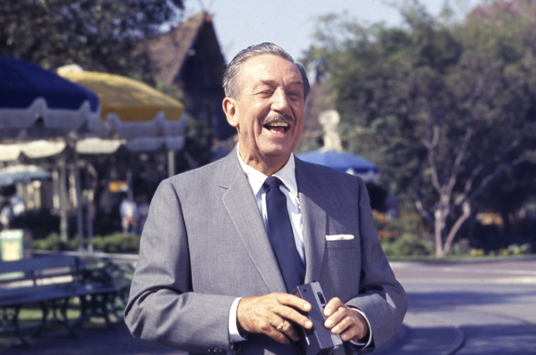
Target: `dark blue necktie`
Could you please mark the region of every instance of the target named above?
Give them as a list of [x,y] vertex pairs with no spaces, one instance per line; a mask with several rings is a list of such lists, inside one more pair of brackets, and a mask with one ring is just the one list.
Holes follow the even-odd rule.
[[285,196],[279,187],[283,183],[276,177],[271,176],[266,179],[264,185],[267,189],[266,194],[266,201],[268,224],[268,233],[271,244],[277,258],[288,292],[292,292],[296,286],[303,284],[303,269],[301,259],[296,248],[292,227],[287,208],[287,202]]

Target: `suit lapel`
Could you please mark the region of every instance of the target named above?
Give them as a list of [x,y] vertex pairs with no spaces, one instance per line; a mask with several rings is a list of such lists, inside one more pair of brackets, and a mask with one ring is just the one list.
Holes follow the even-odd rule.
[[285,284],[266,232],[264,224],[250,186],[245,175],[240,166],[236,154],[236,147],[225,159],[222,171],[223,175],[221,180],[220,187],[226,190],[223,194],[222,201],[233,223],[240,238],[253,262],[270,292],[284,292],[286,289]]
[[306,263],[305,283],[319,280],[321,274],[323,257],[325,249],[326,224],[327,218],[325,207],[327,205],[326,196],[322,196],[319,192],[319,183],[315,181],[315,176],[313,172],[309,171],[303,162],[295,157],[296,167],[296,174],[302,218],[304,243]]

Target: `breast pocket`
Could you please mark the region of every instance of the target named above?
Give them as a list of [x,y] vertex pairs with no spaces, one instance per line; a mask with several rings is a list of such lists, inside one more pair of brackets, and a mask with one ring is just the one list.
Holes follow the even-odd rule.
[[330,290],[326,296],[330,298],[336,296],[345,301],[357,294],[359,289],[359,283],[361,271],[361,260],[359,239],[343,240],[326,241],[326,247],[324,255],[324,260],[322,264],[322,272],[321,283],[324,291]]

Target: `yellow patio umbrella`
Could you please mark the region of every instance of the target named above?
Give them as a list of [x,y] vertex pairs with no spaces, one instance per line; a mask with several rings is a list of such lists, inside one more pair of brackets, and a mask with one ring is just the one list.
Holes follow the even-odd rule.
[[[101,105],[101,120],[103,127],[98,138],[91,138],[77,142],[75,151],[83,153],[96,153],[116,149],[119,144],[125,144],[130,151],[151,151],[165,147],[168,153],[168,174],[171,176],[175,174],[174,161],[174,151],[180,150],[184,147],[187,122],[184,113],[184,105],[173,98],[141,82],[126,77],[104,73],[85,71],[75,65],[70,65],[57,70],[59,75],[88,89],[97,94]],[[93,234],[88,231],[88,236]],[[129,194],[133,190],[129,188]]]
[[79,84],[96,93],[100,99],[102,118],[105,128],[108,132],[108,136],[116,136],[127,139],[146,137],[178,136],[183,135],[186,128],[186,119],[182,117],[184,110],[183,104],[171,97],[141,82],[126,77],[104,73],[85,71],[72,71],[59,69],[57,74],[71,81]]

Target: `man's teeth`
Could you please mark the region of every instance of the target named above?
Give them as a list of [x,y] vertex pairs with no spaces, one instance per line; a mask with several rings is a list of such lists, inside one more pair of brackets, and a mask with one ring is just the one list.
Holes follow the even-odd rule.
[[270,123],[265,126],[272,127],[281,127],[288,128],[288,123],[282,122],[273,122],[275,123]]

